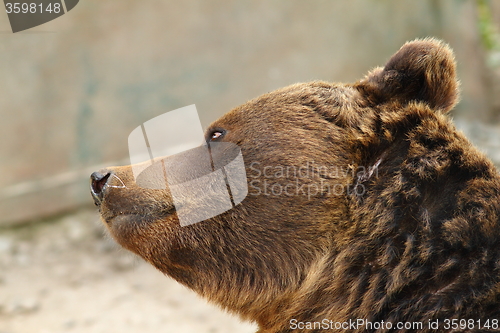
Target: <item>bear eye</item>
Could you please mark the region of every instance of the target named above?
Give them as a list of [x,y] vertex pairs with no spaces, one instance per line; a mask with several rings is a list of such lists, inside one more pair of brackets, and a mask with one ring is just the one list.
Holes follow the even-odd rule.
[[216,130],[211,133],[210,138],[212,141],[215,140],[219,139],[224,136],[224,131],[218,130]]

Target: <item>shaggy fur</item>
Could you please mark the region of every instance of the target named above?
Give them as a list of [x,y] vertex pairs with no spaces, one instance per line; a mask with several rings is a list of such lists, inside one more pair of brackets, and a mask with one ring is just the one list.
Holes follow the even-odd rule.
[[[455,128],[446,114],[458,101],[458,85],[453,54],[447,45],[432,38],[406,43],[383,67],[376,69],[354,85],[319,82],[297,84],[263,95],[236,108],[212,124],[207,131],[207,142],[213,131],[225,131],[218,140],[235,143],[241,148],[247,170],[249,193],[243,202],[227,212],[205,221],[184,227],[179,226],[169,191],[144,189],[135,184],[129,167],[114,167],[99,172],[107,178],[93,177],[93,191],[103,219],[111,234],[122,246],[139,255],[165,273],[220,306],[258,324],[260,333],[341,331],[358,332],[437,332],[480,332],[487,319],[493,332],[493,319],[500,319],[500,177],[491,162],[479,152]],[[393,328],[340,326],[328,330],[316,323],[343,323],[363,319],[373,323],[392,322]],[[452,319],[476,320],[467,327],[450,327]],[[395,328],[397,322],[422,322],[422,328]],[[290,192],[277,192],[289,185]],[[120,179],[126,186],[115,187]],[[283,172],[301,169],[303,173]]]

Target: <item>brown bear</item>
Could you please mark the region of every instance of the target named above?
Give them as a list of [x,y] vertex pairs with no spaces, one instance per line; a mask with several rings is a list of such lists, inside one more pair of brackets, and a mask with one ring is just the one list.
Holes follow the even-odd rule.
[[185,226],[180,225],[169,189],[149,189],[136,185],[130,166],[107,168],[91,175],[91,191],[106,227],[117,242],[210,301],[259,325],[259,332],[465,332],[500,331],[500,178],[493,164],[456,129],[447,115],[459,98],[454,56],[448,45],[435,39],[423,39],[406,43],[382,68],[377,68],[355,84],[316,82],[295,84],[263,95],[232,110],[212,124],[206,131],[206,142],[231,142],[239,147],[245,163],[248,193],[243,201],[225,212],[201,222]]

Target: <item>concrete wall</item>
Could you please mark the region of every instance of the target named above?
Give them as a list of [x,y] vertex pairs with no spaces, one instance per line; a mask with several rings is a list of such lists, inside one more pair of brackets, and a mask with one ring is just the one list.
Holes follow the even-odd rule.
[[488,111],[484,102],[483,65],[476,25],[475,1],[471,0],[344,0],[340,1],[258,0],[229,1],[225,0],[147,1],[126,0],[114,1],[82,0],[72,11],[53,21],[23,33],[11,34],[6,15],[0,15],[0,214],[0,226],[29,221],[91,203],[88,191],[88,174],[99,166],[127,162],[127,138],[132,129],[154,116],[190,104],[196,104],[204,126],[222,114],[255,96],[291,83],[310,80],[353,81],[361,77],[372,67],[380,65],[406,41],[417,37],[436,36],[445,39],[456,50],[463,87],[463,100],[456,113],[482,118]]

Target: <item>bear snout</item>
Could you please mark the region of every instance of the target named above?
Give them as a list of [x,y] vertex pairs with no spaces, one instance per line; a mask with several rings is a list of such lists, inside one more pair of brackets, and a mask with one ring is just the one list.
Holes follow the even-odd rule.
[[104,193],[106,189],[106,185],[112,173],[107,170],[100,170],[102,171],[93,172],[90,177],[90,190],[96,206],[100,206],[102,202],[104,197]]
[[90,191],[95,204],[98,208],[104,221],[109,224],[116,216],[138,216],[144,219],[154,216],[155,218],[164,217],[172,214],[175,210],[171,194],[167,187],[161,189],[148,187],[151,183],[145,183],[137,184],[132,168],[137,165],[130,166],[117,166],[105,168],[92,173],[90,176]]

